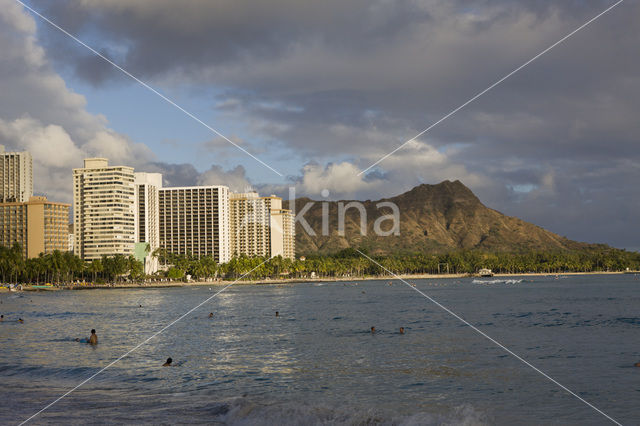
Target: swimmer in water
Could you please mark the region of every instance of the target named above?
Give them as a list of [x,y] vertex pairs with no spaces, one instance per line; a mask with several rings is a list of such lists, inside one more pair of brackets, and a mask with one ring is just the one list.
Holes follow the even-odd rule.
[[640,367],[640,362],[638,362],[633,365],[636,367]]
[[371,332],[373,335],[376,331],[374,326],[372,326],[371,328]]
[[170,366],[171,366],[172,362],[172,358],[170,357],[168,358],[167,358],[166,362],[162,365],[163,367]]
[[208,316],[208,318],[212,318],[213,317],[213,313],[210,312]]
[[98,343],[98,338],[95,329],[92,329],[91,331],[91,335],[88,340],[88,343],[92,345],[97,345]]
[[399,332],[401,334],[405,334],[404,329],[404,327],[400,327]]
[[279,313],[277,310],[275,313],[276,318],[277,317],[279,317]]
[[0,315],[0,321],[1,323],[4,319],[4,315]]
[[23,323],[25,321],[21,318],[20,317],[17,321],[20,323]]

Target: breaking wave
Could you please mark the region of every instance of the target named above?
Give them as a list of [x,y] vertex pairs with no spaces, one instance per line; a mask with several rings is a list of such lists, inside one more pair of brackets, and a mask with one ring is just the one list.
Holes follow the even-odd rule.
[[256,404],[245,399],[237,399],[226,406],[227,410],[222,416],[217,416],[215,420],[233,426],[278,425],[286,426],[291,425],[381,425],[398,426],[431,425],[461,425],[468,426],[489,424],[484,414],[467,405],[457,407],[446,413],[433,413],[419,412],[411,415],[393,416],[385,415],[374,409],[364,410],[356,410],[345,407],[337,409],[322,405],[314,405],[290,403],[267,405]]
[[474,279],[471,283],[478,284],[517,284],[521,283],[524,279],[500,279],[486,280],[482,280]]

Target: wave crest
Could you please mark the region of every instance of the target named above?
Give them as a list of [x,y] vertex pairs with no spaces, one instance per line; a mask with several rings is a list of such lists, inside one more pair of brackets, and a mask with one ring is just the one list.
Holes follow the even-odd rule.
[[383,426],[454,425],[472,426],[489,424],[484,415],[470,406],[466,405],[454,408],[447,413],[433,413],[419,412],[414,414],[401,416],[387,416],[374,409],[364,411],[342,407],[338,409],[322,405],[297,404],[292,402],[269,405],[259,405],[245,399],[239,399],[230,403],[229,410],[216,420],[232,426],[277,425],[287,426],[300,425],[379,425]]
[[517,284],[521,283],[524,279],[500,279],[486,280],[482,280],[474,279],[471,283],[478,284]]

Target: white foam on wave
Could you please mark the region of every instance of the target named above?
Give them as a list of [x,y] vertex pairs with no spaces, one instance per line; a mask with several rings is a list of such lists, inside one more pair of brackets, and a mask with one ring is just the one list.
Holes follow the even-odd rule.
[[474,279],[471,283],[478,284],[517,284],[521,283],[524,279],[500,279],[486,280],[482,280]]
[[256,404],[241,397],[231,403],[227,412],[216,420],[232,426],[277,425],[375,425],[403,426],[432,425],[457,425],[472,426],[489,424],[484,414],[467,405],[454,408],[447,413],[435,413],[419,412],[414,414],[401,416],[391,416],[385,415],[373,408],[365,410],[359,410],[343,406],[339,408],[334,408],[324,405],[297,404],[292,402],[266,405]]

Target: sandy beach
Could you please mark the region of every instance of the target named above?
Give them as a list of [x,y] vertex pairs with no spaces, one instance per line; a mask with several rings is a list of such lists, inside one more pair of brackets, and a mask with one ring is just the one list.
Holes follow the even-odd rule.
[[[379,280],[396,280],[401,279],[405,280],[426,279],[440,279],[481,278],[475,274],[408,274],[395,276],[387,275],[355,277],[329,278],[298,278],[276,279],[243,280],[235,281],[231,280],[172,282],[121,283],[88,285],[74,285],[55,287],[49,289],[33,288],[27,285],[23,285],[23,291],[44,291],[67,290],[112,289],[126,289],[184,287],[193,286],[218,286],[239,285],[288,285],[300,283],[343,282],[355,282]],[[550,276],[605,275],[620,275],[626,272],[570,272],[557,274],[553,273],[526,273],[510,274],[506,273],[496,274],[492,277],[504,278],[513,277]],[[0,291],[10,291],[5,288],[0,288]],[[631,271],[626,273],[631,274],[640,272]]]

